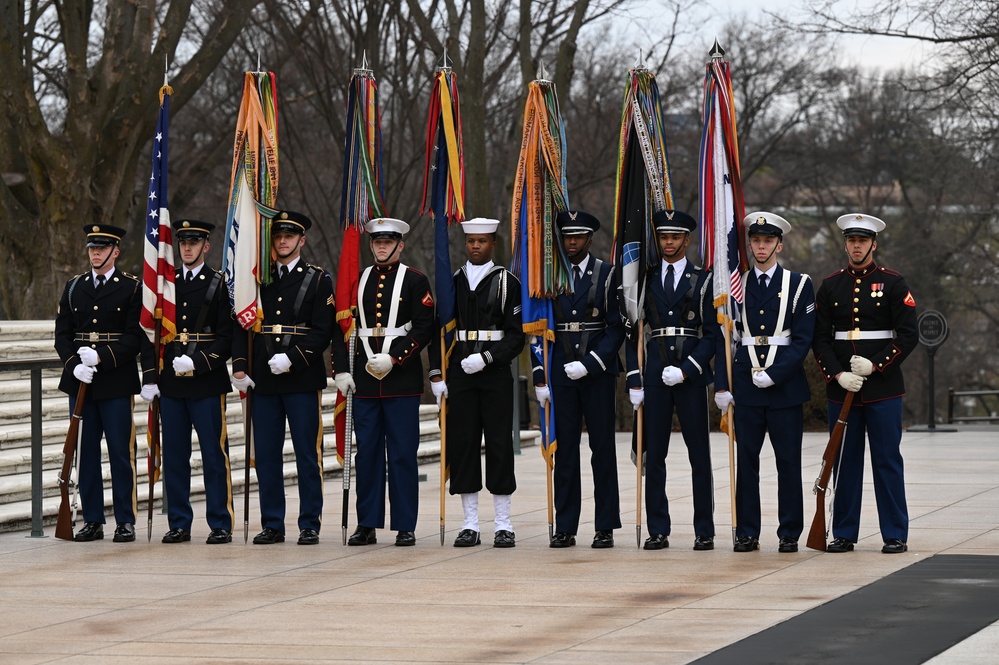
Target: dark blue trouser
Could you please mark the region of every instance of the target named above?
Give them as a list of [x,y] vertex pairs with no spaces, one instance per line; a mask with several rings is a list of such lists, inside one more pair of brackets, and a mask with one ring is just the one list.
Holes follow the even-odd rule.
[[419,497],[417,452],[419,447],[419,410],[420,398],[416,396],[378,398],[354,398],[353,407],[354,430],[357,438],[355,463],[356,477],[356,505],[358,525],[370,528],[385,528],[385,487],[387,479],[391,514],[390,529],[397,531],[415,531],[417,521]]
[[262,526],[285,532],[284,520],[286,511],[283,456],[285,425],[287,421],[295,453],[300,504],[298,522],[298,528],[320,530],[323,504],[322,439],[320,403],[320,391],[266,395],[254,393],[252,418],[254,430],[255,461]]
[[612,530],[621,527],[615,437],[615,407],[616,375],[601,374],[591,378],[587,377],[569,386],[553,385],[552,390],[556,424],[557,446],[553,473],[556,519],[555,528],[557,532],[576,534],[580,519],[582,494],[580,468],[582,425],[585,417],[591,454],[590,460],[594,482],[594,498],[595,506],[594,527],[596,531]]
[[[836,468],[834,501],[832,525],[833,536],[856,542],[859,536],[865,458],[865,430],[869,441],[873,480],[881,533],[883,540],[898,539],[906,543],[908,534],[908,518],[905,494],[903,460],[900,450],[902,431],[902,398],[891,399],[861,404],[853,403],[847,421],[847,427]],[[842,405],[834,402],[828,402],[830,432],[834,426]]]
[[206,497],[206,518],[210,528],[232,531],[234,522],[231,478],[224,410],[225,406],[225,394],[198,399],[160,397],[160,409],[162,424],[162,441],[163,475],[167,498],[169,527],[175,529],[192,530],[193,512],[190,500],[191,478],[192,429],[197,431],[203,464],[203,475]]
[[767,433],[774,449],[778,480],[778,537],[799,538],[803,529],[804,518],[803,511],[801,452],[803,431],[802,407],[798,405],[784,408],[773,408],[765,406],[741,406],[736,401],[735,412],[735,428],[738,454],[736,496],[737,536],[759,537],[761,529],[760,489],[759,484],[760,455]]
[[[112,493],[115,521],[120,524],[135,524],[137,511],[135,431],[133,419],[134,396],[98,400],[85,400],[82,418],[82,430],[78,454],[80,463],[79,482],[83,521],[105,523],[101,441],[102,435],[106,438],[112,481]],[[70,413],[74,410],[76,399],[75,396],[69,398]]]

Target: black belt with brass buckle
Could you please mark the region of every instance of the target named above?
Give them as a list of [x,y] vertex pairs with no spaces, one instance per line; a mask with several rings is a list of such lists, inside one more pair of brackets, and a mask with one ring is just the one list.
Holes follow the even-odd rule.
[[272,325],[265,325],[261,327],[261,333],[266,334],[281,335],[285,334],[290,335],[302,335],[307,334],[310,330],[310,326],[301,326],[289,325],[276,324]]
[[86,332],[88,333],[76,333],[74,339],[75,341],[96,343],[103,342],[117,342],[121,337],[123,333]]
[[210,342],[215,341],[216,337],[214,333],[189,333],[184,332],[180,333],[177,333],[173,341],[174,342],[180,344],[186,344],[192,342],[198,343],[201,342]]

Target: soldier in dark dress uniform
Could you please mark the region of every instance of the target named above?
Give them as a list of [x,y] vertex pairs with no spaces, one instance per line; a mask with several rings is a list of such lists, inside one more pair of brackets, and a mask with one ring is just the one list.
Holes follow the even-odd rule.
[[873,254],[877,247],[877,234],[887,226],[882,220],[868,215],[853,213],[839,217],[836,223],[843,231],[849,266],[825,278],[816,295],[817,317],[813,351],[827,383],[830,430],[834,426],[847,391],[856,393],[847,421],[846,431],[837,463],[832,525],[833,539],[826,548],[830,553],[851,551],[859,537],[866,431],[869,442],[876,499],[884,553],[899,553],[907,551],[908,522],[901,451],[903,378],[900,364],[917,347],[918,337],[914,299],[902,275],[875,263]]
[[554,303],[556,337],[552,347],[550,386],[546,385],[543,367],[539,363],[534,366],[534,383],[542,410],[551,390],[555,406],[555,428],[559,438],[553,474],[556,521],[550,548],[560,548],[574,546],[581,511],[580,444],[584,417],[591,453],[595,508],[593,548],[608,548],[614,545],[613,529],[621,528],[615,436],[616,381],[620,368],[618,353],[624,338],[624,333],[613,266],[592,256],[589,251],[593,234],[601,225],[597,218],[583,211],[562,211],[555,220],[562,234],[564,248],[572,266],[573,293],[560,295]]
[[355,469],[357,478],[356,503],[358,526],[347,542],[351,547],[377,543],[376,529],[384,527],[386,482],[391,506],[391,529],[397,531],[395,546],[414,546],[420,492],[418,487],[419,409],[424,386],[421,352],[433,338],[435,306],[427,276],[400,262],[405,243],[402,236],[410,230],[407,222],[389,218],[375,218],[365,224],[374,263],[361,273],[358,289],[357,335],[353,374],[349,373],[348,349],[338,329],[333,336],[333,362],[337,389],[346,394],[353,391],[353,422],[357,440]]
[[[643,549],[656,550],[668,547],[671,523],[666,492],[666,461],[674,411],[677,415],[691,466],[694,512],[695,550],[709,550],[714,548],[713,480],[710,456],[707,387],[712,381],[711,360],[715,353],[717,329],[711,273],[690,264],[684,256],[696,223],[693,217],[682,211],[666,210],[655,212],[653,219],[663,257],[661,265],[647,272],[644,305],[646,339],[638,340],[631,330],[626,348],[627,380],[632,404],[636,406],[645,401],[644,440],[646,455],[646,507],[649,536]],[[646,344],[644,377],[637,365],[637,343]]]
[[454,547],[468,547],[480,544],[478,509],[478,495],[483,486],[481,442],[485,441],[485,486],[494,497],[494,548],[515,548],[515,535],[510,517],[511,497],[516,488],[512,434],[513,406],[513,380],[510,363],[521,353],[525,342],[521,314],[521,284],[509,271],[492,263],[498,220],[476,218],[462,223],[468,260],[453,276],[457,322],[455,346],[449,360],[447,378],[442,376],[439,343],[430,348],[431,384],[435,396],[448,396],[447,427],[447,458],[450,469],[450,493],[461,495],[464,518],[462,527],[454,543]]
[[300,254],[312,221],[302,213],[282,210],[273,218],[271,230],[272,246],[277,258],[273,268],[274,281],[261,287],[260,294],[264,315],[260,333],[254,335],[252,367],[248,363],[247,333],[237,329],[233,339],[233,384],[241,391],[254,386],[252,415],[262,530],[253,540],[254,544],[271,544],[285,541],[284,440],[287,421],[295,454],[299,497],[299,545],[318,544],[323,504],[323,486],[321,394],[328,381],[324,353],[330,342],[334,319],[332,281],[328,272],[303,260]]
[[140,390],[136,360],[144,335],[139,325],[141,306],[141,284],[137,278],[115,268],[115,262],[120,253],[119,243],[126,230],[106,224],[84,225],[91,270],[68,280],[61,298],[55,325],[55,349],[65,364],[58,389],[70,395],[70,412],[74,408],[80,382],[87,383],[79,455],[79,484],[85,524],[75,536],[76,541],[103,540],[104,508],[101,437],[106,439],[111,472],[114,515],[117,524],[113,540],[117,542],[130,542],[135,540],[136,488],[135,433],[133,417],[134,397]]
[[803,404],[811,400],[803,363],[812,343],[815,323],[814,291],[809,276],[783,269],[776,260],[783,247],[783,234],[790,231],[790,224],[783,218],[770,212],[753,212],[744,220],[756,266],[742,276],[744,300],[738,320],[732,371],[733,386],[730,393],[725,361],[724,336],[719,334],[715,378],[715,402],[723,412],[735,398],[735,429],[737,442],[736,535],[735,552],[749,552],[759,549],[761,518],[759,482],[760,455],[767,433],[774,449],[778,478],[778,552],[789,553],[798,551],[798,542],[804,523],[801,465],[803,426]]
[[155,349],[148,341],[142,353],[143,379],[142,397],[148,401],[159,394],[162,425],[163,474],[170,530],[162,538],[163,543],[190,542],[194,513],[190,501],[191,479],[192,428],[197,432],[202,458],[206,500],[206,516],[210,531],[207,544],[231,543],[234,514],[225,412],[226,394],[232,390],[226,363],[230,356],[233,332],[233,319],[223,275],[205,265],[205,257],[210,248],[210,234],[216,225],[205,221],[181,219],[172,223],[182,264],[175,274],[177,336],[163,348],[163,361],[156,384]]

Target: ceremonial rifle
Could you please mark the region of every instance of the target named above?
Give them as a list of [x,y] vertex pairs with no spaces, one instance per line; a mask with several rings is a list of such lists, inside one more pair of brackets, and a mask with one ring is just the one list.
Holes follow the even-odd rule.
[[[345,401],[344,451],[342,466],[342,486],[343,490],[342,505],[342,535],[343,545],[347,545],[348,516],[349,510],[350,478],[353,448],[353,404],[354,398],[353,391],[349,391],[344,397]],[[358,331],[355,326],[351,333],[348,351],[348,371],[353,378]],[[352,313],[356,315],[356,311]]]
[[71,504],[69,493],[74,457],[78,454],[79,440],[82,433],[81,429],[82,415],[87,386],[85,382],[80,382],[73,413],[72,413],[64,447],[64,458],[60,476],[58,480],[61,497],[55,534],[56,539],[73,540],[75,516],[71,514]]
[[808,548],[820,551],[825,551],[827,534],[825,508],[825,501],[832,471],[844,437],[849,413],[855,393],[848,392],[833,429],[823,455],[820,471],[813,487],[813,492],[816,496],[816,510],[806,542]]

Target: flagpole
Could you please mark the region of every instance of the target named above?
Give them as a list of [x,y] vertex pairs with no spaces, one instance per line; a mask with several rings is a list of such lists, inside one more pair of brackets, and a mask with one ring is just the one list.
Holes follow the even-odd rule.
[[[728,425],[727,431],[728,439],[730,490],[731,516],[731,524],[733,544],[735,544],[737,536],[736,473],[734,411],[734,404],[730,403],[727,408],[726,414]],[[733,388],[732,365],[731,331],[730,327],[731,317],[727,317],[724,329],[726,360],[726,367],[729,389]]]
[[[554,452],[552,452],[546,465],[546,480],[549,541],[551,542],[554,536],[554,512],[553,489],[553,467],[555,463]],[[543,363],[546,385],[551,386],[548,374],[549,362],[548,341],[546,336],[542,334]],[[546,425],[550,425],[550,418],[551,400],[549,394],[549,398],[546,402],[544,416]],[[552,428],[548,427],[549,444],[552,434]]]
[[[636,545],[641,548],[642,530],[643,464],[644,398],[637,411],[636,425]],[[639,377],[643,377],[644,369],[644,320],[639,318],[636,326],[638,343],[637,348]]]
[[[447,473],[446,452],[446,421],[447,399],[446,395],[442,395],[440,400],[439,417],[440,441],[440,486],[439,490],[440,510],[440,542],[442,547],[444,546],[446,525],[446,477]],[[445,336],[441,334],[440,341],[441,364],[443,376],[447,377],[447,357]]]
[[[250,498],[250,471],[252,459],[251,453],[252,449],[252,398],[253,388],[248,386],[245,392],[243,421],[244,425],[244,501],[243,505],[244,517],[244,544],[248,543]],[[250,377],[250,372],[253,366],[253,329],[246,331],[247,337],[247,377]]]
[[[149,439],[148,465],[149,487],[147,514],[147,542],[151,542],[151,538],[154,508],[155,486],[158,474],[156,472],[159,467],[160,449],[160,411],[159,396],[154,396],[149,405],[148,410],[147,427]],[[162,319],[157,317],[154,332],[154,385],[158,385],[160,376],[159,368],[160,360]]]

